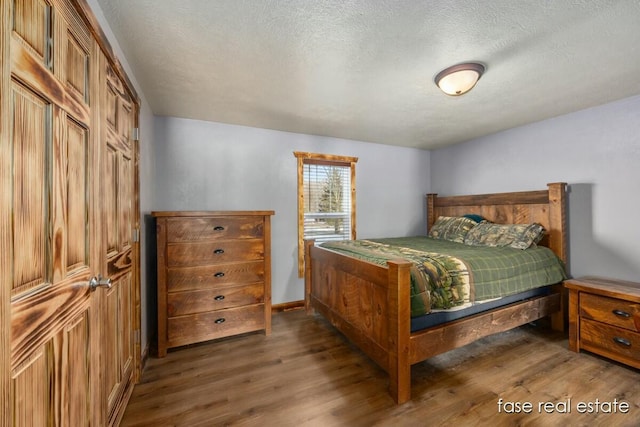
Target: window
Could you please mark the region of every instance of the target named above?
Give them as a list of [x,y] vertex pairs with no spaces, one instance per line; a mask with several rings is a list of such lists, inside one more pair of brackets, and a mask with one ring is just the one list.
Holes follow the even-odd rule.
[[294,152],[298,165],[298,273],[301,278],[304,273],[304,239],[314,239],[318,242],[333,240],[355,239],[356,234],[355,221],[355,164],[358,158],[332,155],[301,152]]

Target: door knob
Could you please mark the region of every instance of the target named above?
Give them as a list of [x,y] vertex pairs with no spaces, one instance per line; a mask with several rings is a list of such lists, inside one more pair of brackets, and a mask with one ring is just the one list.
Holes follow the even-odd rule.
[[89,284],[91,290],[93,291],[97,288],[100,287],[111,288],[112,284],[112,282],[110,278],[104,278],[100,275],[98,275],[90,279]]

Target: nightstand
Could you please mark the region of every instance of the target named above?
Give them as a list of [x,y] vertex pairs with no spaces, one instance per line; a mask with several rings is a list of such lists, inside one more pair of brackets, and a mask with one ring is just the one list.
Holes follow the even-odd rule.
[[584,277],[565,281],[564,285],[569,290],[569,349],[578,352],[583,349],[636,368],[640,368],[640,283],[597,277]]

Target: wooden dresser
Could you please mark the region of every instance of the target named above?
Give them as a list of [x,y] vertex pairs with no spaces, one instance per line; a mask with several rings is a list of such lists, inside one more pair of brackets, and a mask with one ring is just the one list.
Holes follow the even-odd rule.
[[157,309],[158,313],[157,342],[157,357],[166,357],[167,349],[194,343],[263,329],[267,336],[271,331],[271,289],[270,218],[274,211],[167,211],[151,213],[156,218],[157,241]]
[[584,277],[566,281],[565,286],[569,291],[569,348],[577,352],[583,349],[620,362],[636,368],[640,368],[640,283],[597,277]]

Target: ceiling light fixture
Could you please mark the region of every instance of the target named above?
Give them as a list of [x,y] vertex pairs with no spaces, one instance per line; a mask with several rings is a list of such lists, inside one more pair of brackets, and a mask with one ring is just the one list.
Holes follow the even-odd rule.
[[462,63],[447,68],[438,73],[434,79],[437,86],[445,93],[452,96],[459,96],[471,90],[485,71],[485,67],[481,64],[477,63]]

